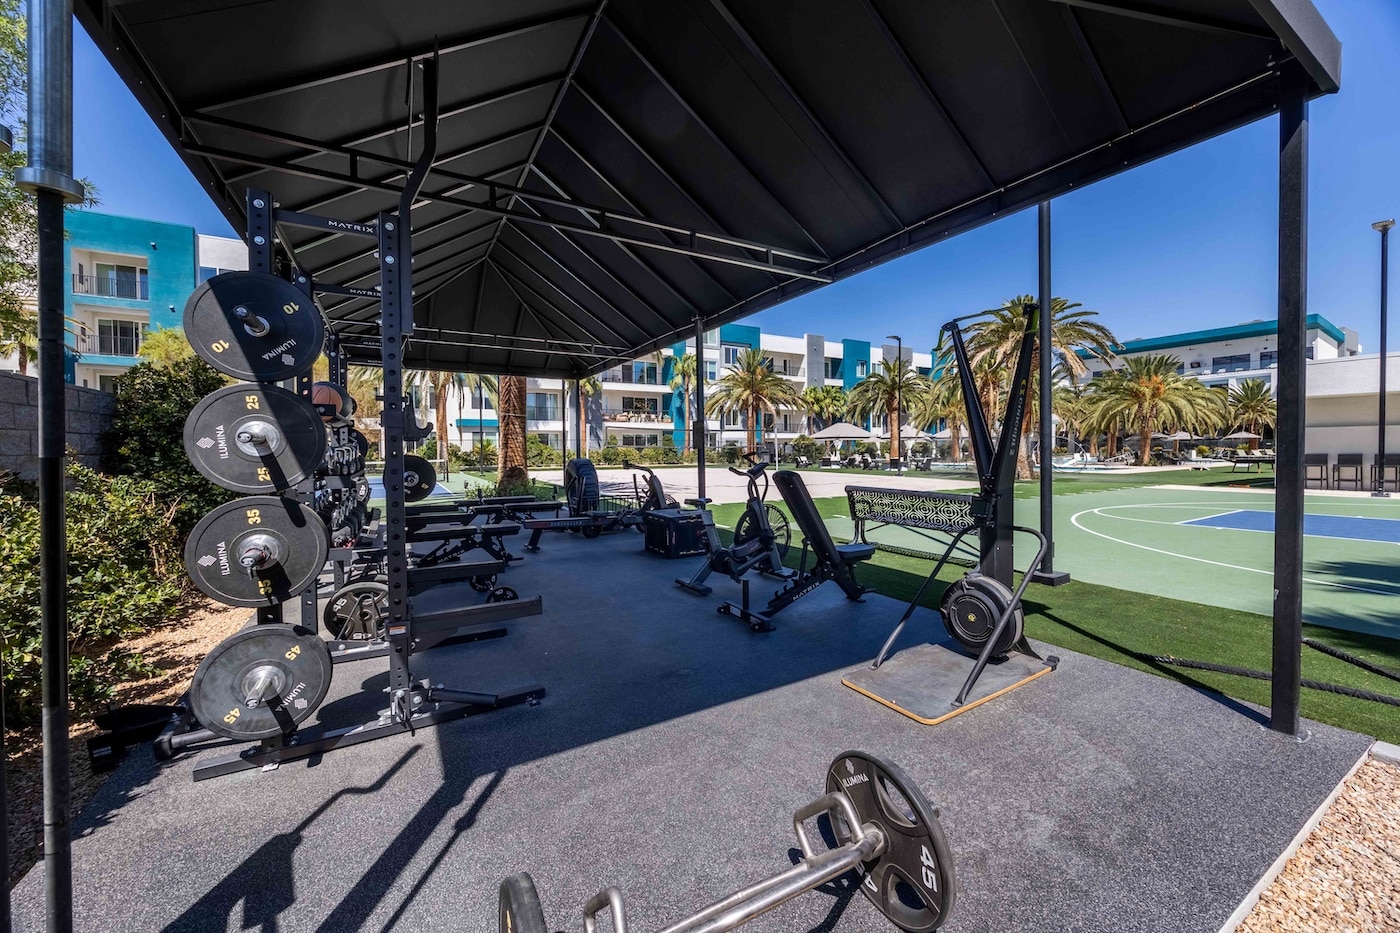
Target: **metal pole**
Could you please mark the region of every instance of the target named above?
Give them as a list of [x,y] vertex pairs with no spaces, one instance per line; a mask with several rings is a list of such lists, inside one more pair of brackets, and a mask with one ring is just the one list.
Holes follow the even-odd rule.
[[1373,497],[1388,497],[1385,487],[1386,428],[1387,416],[1387,339],[1388,255],[1388,231],[1396,224],[1394,219],[1374,223],[1372,228],[1381,232],[1380,293],[1380,336],[1378,445],[1375,463],[1376,479]]
[[[898,380],[896,384],[896,402],[895,423],[892,427],[892,435],[898,435],[902,422],[902,379],[903,375],[902,344],[902,337],[896,335],[897,347],[897,370]],[[902,438],[894,452],[897,468],[897,474],[902,475]]]
[[1045,553],[1039,569],[1042,574],[1053,573],[1053,468],[1054,436],[1052,422],[1052,327],[1051,206],[1049,200],[1038,204],[1038,254],[1040,325],[1039,339],[1040,353],[1039,386],[1039,429],[1040,531],[1046,540]]
[[706,432],[705,399],[704,321],[698,316],[694,319],[696,351],[696,391],[695,416],[692,428],[692,436],[697,456],[697,497],[706,498],[705,451]]
[[36,195],[38,236],[38,458],[41,582],[42,715],[46,928],[52,933],[72,931],[68,682],[67,569],[64,488],[66,430],[63,259],[65,202],[81,202],[85,191],[72,175],[72,0],[28,0],[29,97],[28,102],[29,163],[15,174],[17,184]]
[[1306,361],[1308,81],[1300,66],[1293,64],[1282,70],[1279,88],[1279,291],[1278,298],[1279,374],[1277,396],[1274,586],[1270,729],[1290,735],[1299,733],[1302,621],[1302,522],[1304,513],[1303,466]]

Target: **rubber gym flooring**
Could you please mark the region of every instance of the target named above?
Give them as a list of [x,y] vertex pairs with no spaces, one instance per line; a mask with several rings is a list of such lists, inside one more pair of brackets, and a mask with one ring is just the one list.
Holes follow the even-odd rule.
[[[1059,671],[937,727],[923,727],[841,686],[841,674],[872,657],[903,607],[881,596],[850,604],[829,584],[778,616],[778,631],[758,636],[714,608],[739,587],[722,578],[708,599],[681,592],[671,581],[692,571],[694,558],[670,562],[642,553],[640,535],[624,531],[594,540],[558,533],[501,578],[524,594],[543,593],[545,615],[512,623],[506,638],[440,649],[415,659],[423,675],[451,686],[490,689],[538,679],[549,691],[538,707],[515,707],[282,766],[194,784],[189,758],[158,765],[146,749],[135,749],[76,821],[73,854],[78,930],[494,931],[498,882],[508,873],[527,868],[539,884],[550,929],[579,931],[582,902],[609,883],[623,889],[634,930],[659,929],[741,885],[787,869],[796,853],[790,814],[820,794],[827,762],[849,747],[875,752],[900,763],[941,809],[961,888],[949,931],[1215,931],[1371,742],[1363,736],[1312,723],[1304,743],[1266,730],[1258,710],[1169,681],[1061,650]],[[845,878],[750,923],[752,931],[893,931]],[[369,660],[338,667],[321,720],[334,726],[363,721],[381,704],[385,662]],[[14,889],[15,930],[40,930],[43,917],[43,872],[38,866]],[[440,588],[420,597],[422,607],[482,599],[478,593]],[[931,612],[921,611],[900,643],[909,646],[937,634]]]

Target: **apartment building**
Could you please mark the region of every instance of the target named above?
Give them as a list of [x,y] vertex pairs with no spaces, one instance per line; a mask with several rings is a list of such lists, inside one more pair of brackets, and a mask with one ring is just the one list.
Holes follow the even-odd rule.
[[[1081,350],[1079,354],[1088,366],[1090,380],[1122,365],[1125,358],[1147,354],[1172,355],[1180,360],[1179,373],[1192,375],[1207,385],[1229,388],[1247,379],[1261,379],[1272,386],[1277,365],[1278,332],[1276,320],[1257,320],[1242,324],[1144,339],[1125,340],[1117,354],[1107,363]],[[1306,352],[1308,360],[1330,360],[1358,356],[1361,352],[1357,332],[1339,327],[1319,314],[1307,315]]]
[[[240,240],[198,234],[190,227],[70,208],[66,216],[65,287],[65,314],[67,321],[65,379],[69,384],[110,391],[119,376],[138,361],[142,341],[151,330],[181,326],[185,301],[198,283],[219,272],[247,269],[247,250]],[[16,358],[0,359],[0,368],[18,370]]]

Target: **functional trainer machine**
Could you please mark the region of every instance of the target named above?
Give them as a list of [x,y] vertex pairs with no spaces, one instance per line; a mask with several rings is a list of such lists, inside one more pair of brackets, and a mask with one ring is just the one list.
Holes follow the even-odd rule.
[[[846,685],[921,722],[931,725],[1048,673],[1058,665],[1058,658],[1041,659],[1024,637],[1022,597],[1047,549],[1046,539],[1037,529],[1012,524],[1012,482],[1029,387],[1031,366],[1039,325],[1039,308],[1028,310],[999,435],[995,443],[975,384],[973,369],[959,324],[969,317],[955,318],[941,328],[950,339],[966,409],[968,427],[979,483],[977,495],[848,488],[853,514],[881,511],[894,524],[902,514],[910,524],[952,535],[945,548],[869,668],[852,672],[842,679]],[[967,534],[979,532],[979,565],[945,590],[939,612],[949,636],[974,660],[964,676],[960,656],[939,644],[919,645],[890,658],[890,651],[928,589]],[[1037,541],[1038,551],[1018,585],[1012,588],[1012,533],[1030,534]],[[991,683],[978,693],[973,692],[990,664],[996,669]],[[962,680],[959,689],[950,690],[950,677]]]
[[[733,892],[692,915],[665,928],[664,933],[725,933],[854,869],[862,893],[890,922],[909,933],[929,933],[946,923],[956,903],[957,887],[952,857],[938,818],[939,811],[897,765],[868,753],[848,750],[837,757],[826,770],[825,793],[793,813],[793,826],[802,855],[800,862],[786,871]],[[505,878],[499,889],[499,933],[544,933],[557,928],[548,923],[532,877],[523,871]],[[595,933],[599,915],[608,912],[614,933],[628,933],[629,923],[622,891],[610,885],[584,905],[584,931]],[[827,819],[837,845],[819,852],[807,827],[808,820]]]

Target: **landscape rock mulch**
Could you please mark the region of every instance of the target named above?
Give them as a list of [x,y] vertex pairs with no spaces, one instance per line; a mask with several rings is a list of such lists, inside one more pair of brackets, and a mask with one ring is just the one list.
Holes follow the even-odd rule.
[[1242,933],[1391,933],[1400,932],[1400,766],[1372,758],[1355,773],[1319,823],[1268,888],[1238,930]]

